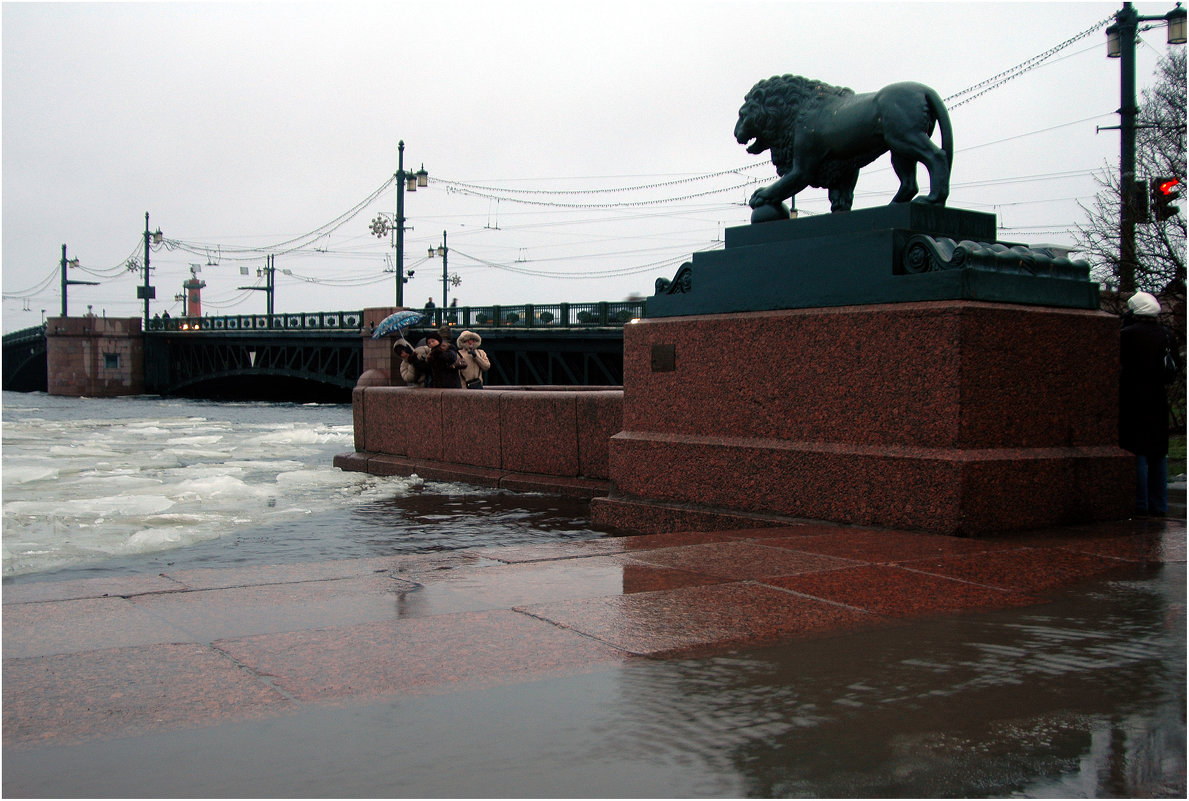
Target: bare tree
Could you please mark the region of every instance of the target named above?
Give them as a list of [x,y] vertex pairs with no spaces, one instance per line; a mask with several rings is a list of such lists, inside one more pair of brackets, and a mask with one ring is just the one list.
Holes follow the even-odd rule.
[[[1155,83],[1141,92],[1139,125],[1136,138],[1136,167],[1146,193],[1151,177],[1176,177],[1186,181],[1186,53],[1183,47],[1172,48],[1158,63]],[[1175,335],[1180,353],[1185,354],[1186,238],[1186,217],[1189,213],[1189,195],[1182,186],[1180,213],[1164,221],[1157,221],[1153,212],[1151,222],[1136,224],[1136,288],[1160,297],[1165,311],[1164,320]],[[1102,295],[1102,309],[1122,315],[1128,297],[1118,294],[1121,241],[1120,214],[1122,199],[1118,166],[1105,168],[1097,181],[1101,187],[1090,207],[1082,206],[1087,221],[1078,227],[1077,240],[1092,264],[1092,277],[1108,288]],[[1171,420],[1174,431],[1184,434],[1186,419],[1186,376],[1183,370],[1169,389]]]
[[[1146,192],[1148,179],[1159,176],[1186,178],[1186,55],[1184,47],[1171,48],[1156,67],[1156,83],[1142,91],[1136,157],[1137,171]],[[1187,197],[1182,192],[1181,213],[1165,221],[1154,221],[1136,226],[1137,288],[1158,295],[1171,306],[1184,308],[1186,280],[1185,266]],[[1097,180],[1101,188],[1090,207],[1082,206],[1087,218],[1077,229],[1077,241],[1091,262],[1093,277],[1110,288],[1118,287],[1120,254],[1119,210],[1123,201],[1118,168],[1107,166]]]

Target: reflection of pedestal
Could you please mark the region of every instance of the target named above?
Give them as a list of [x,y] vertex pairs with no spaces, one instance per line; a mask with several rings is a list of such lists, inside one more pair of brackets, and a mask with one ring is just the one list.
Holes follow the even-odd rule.
[[[804,518],[961,534],[975,534],[1125,517],[1130,508],[1134,461],[1117,447],[1118,320],[1096,309],[1097,289],[1074,264],[1043,251],[988,245],[978,217],[954,210],[913,230],[920,213],[912,208],[819,219],[796,233],[797,220],[734,230],[725,250],[686,266],[673,282],[660,282],[647,319],[625,327],[623,430],[611,439],[610,472],[615,491],[591,507],[597,523],[644,531],[743,526],[772,517]],[[924,240],[931,251],[913,257],[914,241]],[[803,241],[781,244],[785,230]],[[909,229],[865,230],[906,223]]]

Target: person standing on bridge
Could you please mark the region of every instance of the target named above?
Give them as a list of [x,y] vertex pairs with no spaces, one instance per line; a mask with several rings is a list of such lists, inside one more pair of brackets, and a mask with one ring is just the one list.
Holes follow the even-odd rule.
[[491,366],[491,362],[486,354],[480,347],[482,339],[478,333],[467,330],[460,333],[457,340],[459,351],[466,366],[462,370],[460,374],[464,387],[470,389],[484,388],[484,376]]

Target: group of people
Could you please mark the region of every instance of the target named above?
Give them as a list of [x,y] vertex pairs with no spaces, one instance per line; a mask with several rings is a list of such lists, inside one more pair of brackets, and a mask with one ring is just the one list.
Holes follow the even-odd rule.
[[483,389],[485,373],[491,368],[490,359],[481,348],[482,338],[475,332],[464,330],[458,336],[456,345],[452,330],[446,325],[427,335],[415,347],[403,337],[396,340],[393,346],[401,358],[400,371],[401,378],[407,386],[464,389]]

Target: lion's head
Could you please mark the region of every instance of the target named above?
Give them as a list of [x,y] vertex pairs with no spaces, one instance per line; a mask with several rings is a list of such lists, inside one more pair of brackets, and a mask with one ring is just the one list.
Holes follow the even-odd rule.
[[794,131],[793,123],[798,115],[819,105],[825,98],[853,95],[853,90],[794,75],[783,75],[760,81],[746,94],[735,130],[736,141],[747,146],[747,153],[758,154],[770,148],[774,163],[779,169],[786,166],[791,159],[791,141]]

